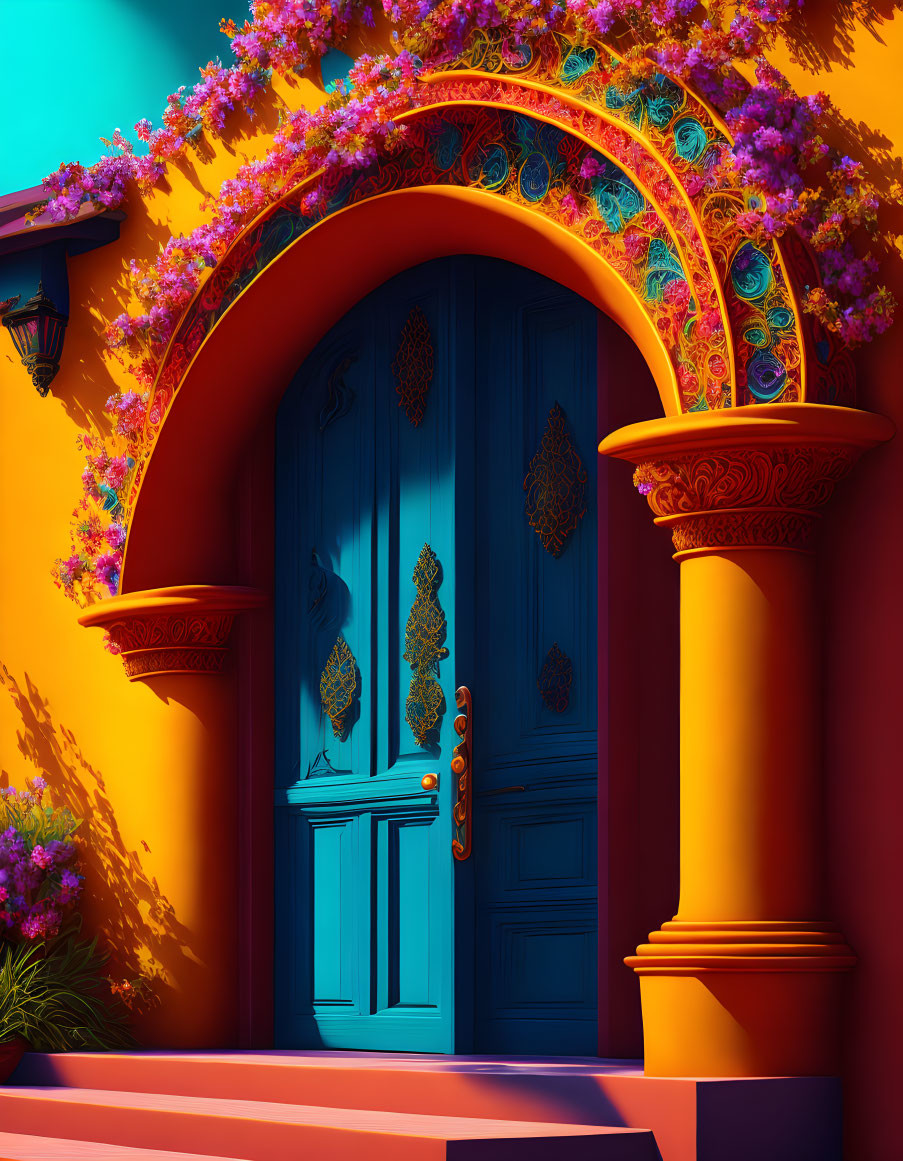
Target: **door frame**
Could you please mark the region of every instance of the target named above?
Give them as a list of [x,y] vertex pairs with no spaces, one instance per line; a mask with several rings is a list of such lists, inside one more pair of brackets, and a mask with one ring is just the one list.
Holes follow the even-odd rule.
[[[598,846],[598,1054],[603,1057],[641,1057],[643,1029],[634,975],[621,962],[657,923],[662,910],[677,911],[677,577],[655,529],[621,477],[627,474],[627,465],[603,459],[599,470],[597,627],[599,719]],[[241,1048],[272,1045],[274,1016],[273,731],[274,721],[273,610],[271,605],[239,619],[236,626],[236,651],[239,853],[238,947],[239,1003],[236,1040]],[[275,409],[249,438],[238,481],[237,540],[239,570],[248,583],[273,592]],[[632,395],[613,387],[600,398],[598,421],[601,432],[622,426],[654,409],[658,395],[647,366],[629,338],[600,311],[598,368],[600,383],[607,374],[631,382]],[[467,862],[456,868],[471,879],[468,889],[456,891],[457,954],[472,959],[473,917],[473,874]],[[465,1044],[473,1028],[472,1003],[455,1003],[456,1043]],[[655,649],[656,698],[644,697],[650,648]],[[637,598],[637,575],[657,606],[654,619]],[[674,707],[673,721],[662,722],[661,708]]]

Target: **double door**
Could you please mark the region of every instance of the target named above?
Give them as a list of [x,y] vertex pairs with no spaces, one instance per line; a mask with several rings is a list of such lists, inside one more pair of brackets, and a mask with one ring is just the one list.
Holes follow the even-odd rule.
[[595,1053],[597,980],[596,314],[586,302],[531,272],[492,259],[442,259],[405,272],[367,297],[327,334],[290,384],[277,419],[276,750],[276,1030],[281,1046],[436,1052]]

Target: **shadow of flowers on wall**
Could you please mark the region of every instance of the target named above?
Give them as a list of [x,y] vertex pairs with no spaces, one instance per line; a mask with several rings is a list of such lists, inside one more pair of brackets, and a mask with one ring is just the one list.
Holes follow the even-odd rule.
[[[96,931],[111,952],[110,972],[113,976],[142,978],[148,984],[149,1008],[165,1005],[167,994],[174,990],[171,981],[182,979],[199,961],[192,949],[190,933],[178,920],[173,905],[160,888],[156,879],[144,868],[140,851],[127,848],[107,792],[103,775],[88,761],[72,731],[54,720],[49,706],[27,674],[20,683],[0,662],[0,682],[16,707],[22,723],[16,734],[19,752],[46,778],[54,804],[67,806],[82,823],[77,832],[85,878],[84,911],[89,927]],[[0,771],[0,785],[6,786],[10,780],[7,771]],[[150,847],[142,841],[143,850],[150,854]]]
[[903,7],[901,0],[823,0],[801,8],[784,33],[797,63],[812,73],[850,68],[854,65],[857,34],[862,29],[883,44],[883,26],[893,21]]

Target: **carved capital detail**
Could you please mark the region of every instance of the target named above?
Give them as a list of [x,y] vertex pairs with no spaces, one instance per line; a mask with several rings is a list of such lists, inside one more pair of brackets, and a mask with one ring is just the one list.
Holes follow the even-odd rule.
[[741,547],[785,548],[800,551],[811,551],[817,518],[815,514],[789,510],[743,509],[732,511],[713,511],[668,518],[657,518],[656,523],[670,527],[676,554]]
[[809,551],[817,519],[815,510],[828,501],[837,482],[850,470],[860,450],[843,446],[823,447],[812,445],[694,451],[638,464],[634,474],[634,485],[645,495],[658,523],[670,528],[677,554],[740,547],[767,547]]
[[670,528],[677,557],[737,548],[767,548],[803,551],[811,549],[819,509],[830,499],[835,487],[865,450],[892,438],[894,426],[886,417],[850,408],[809,403],[741,406],[704,413],[670,416],[634,424],[611,433],[600,443],[600,453],[633,462],[635,486],[647,499],[658,524]]
[[228,643],[236,613],[265,604],[266,595],[256,590],[215,586],[185,586],[127,594],[99,603],[79,618],[80,624],[105,628],[109,651],[121,655],[127,677],[133,681],[166,674],[217,674],[224,669],[229,653]]
[[634,474],[634,483],[647,498],[655,516],[666,517],[716,509],[776,508],[815,509],[828,501],[837,481],[847,473],[859,454],[859,450],[846,447],[799,446],[752,449],[735,448],[718,451],[704,450],[639,464]]
[[137,615],[107,625],[110,649],[121,655],[127,676],[132,680],[163,673],[219,673],[224,667],[228,653],[227,642],[234,620],[233,614],[213,614]]

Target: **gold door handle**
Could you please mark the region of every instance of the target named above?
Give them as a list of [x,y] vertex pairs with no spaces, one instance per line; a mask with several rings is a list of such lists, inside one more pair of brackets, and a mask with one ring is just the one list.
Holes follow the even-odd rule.
[[457,792],[453,815],[455,830],[452,846],[455,859],[462,861],[470,857],[472,842],[472,696],[466,685],[456,689],[456,705],[462,711],[454,720],[454,729],[462,740],[454,749],[450,768],[457,779]]
[[430,791],[436,789],[438,785],[438,775],[434,773],[425,773],[421,779],[421,785],[424,790]]

